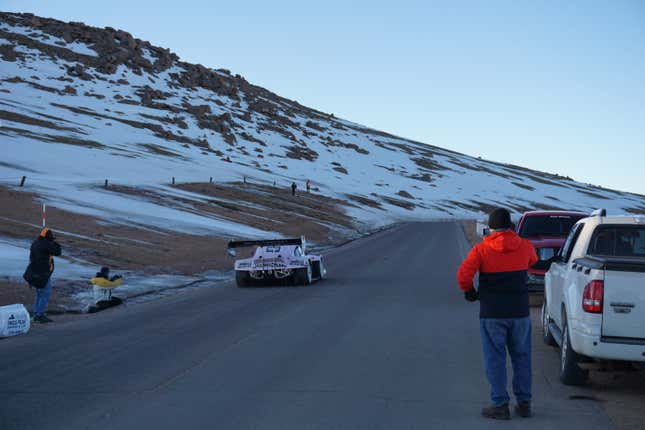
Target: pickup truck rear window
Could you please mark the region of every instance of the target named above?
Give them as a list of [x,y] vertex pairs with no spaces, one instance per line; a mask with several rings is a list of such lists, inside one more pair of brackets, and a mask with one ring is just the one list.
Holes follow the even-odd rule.
[[539,215],[535,216],[528,216],[523,220],[519,234],[522,237],[541,237],[545,236],[556,237],[566,237],[575,223],[585,216],[561,215]]
[[601,225],[596,228],[591,240],[588,251],[588,255],[605,256],[634,257],[645,257],[645,226],[623,225]]

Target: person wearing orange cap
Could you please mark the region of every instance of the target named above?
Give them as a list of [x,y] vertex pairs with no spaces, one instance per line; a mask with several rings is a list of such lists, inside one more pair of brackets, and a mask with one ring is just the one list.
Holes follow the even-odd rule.
[[54,270],[54,261],[53,256],[61,256],[61,246],[55,241],[53,233],[49,228],[46,227],[41,230],[37,239],[32,243],[30,251],[30,262],[24,277],[30,285],[36,289],[36,296],[33,311],[33,322],[46,323],[53,321],[46,316],[47,308],[52,289],[52,282],[51,277]]

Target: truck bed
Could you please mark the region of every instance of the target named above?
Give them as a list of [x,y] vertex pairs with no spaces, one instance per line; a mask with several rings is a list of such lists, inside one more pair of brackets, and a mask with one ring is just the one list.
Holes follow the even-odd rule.
[[610,271],[637,272],[645,272],[645,258],[641,257],[613,257],[591,256],[586,256],[586,257],[573,260],[574,264],[590,269]]
[[592,277],[597,277],[591,271],[601,271],[603,290],[602,323],[601,342],[633,344],[645,344],[645,274],[645,257],[606,257],[588,256],[583,258],[576,259],[573,263],[576,270],[585,274],[592,273]]

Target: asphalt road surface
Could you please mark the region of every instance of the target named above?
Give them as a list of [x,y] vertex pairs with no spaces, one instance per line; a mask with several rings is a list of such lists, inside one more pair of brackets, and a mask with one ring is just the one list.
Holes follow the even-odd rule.
[[329,278],[308,287],[238,289],[231,285],[205,288],[134,306],[37,328],[27,335],[0,341],[0,429],[305,429],[612,429],[612,422],[595,402],[570,400],[561,385],[552,383],[543,375],[557,373],[552,360],[540,360],[542,353],[534,352],[534,418],[501,423],[480,418],[480,409],[487,404],[488,388],[483,371],[478,322],[478,305],[465,302],[456,286],[455,271],[467,247],[459,225],[453,223],[408,224],[347,245],[327,254]]

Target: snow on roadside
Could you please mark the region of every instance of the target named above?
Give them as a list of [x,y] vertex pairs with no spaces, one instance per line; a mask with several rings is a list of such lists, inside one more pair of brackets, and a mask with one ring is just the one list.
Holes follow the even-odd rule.
[[[115,271],[114,274],[119,274],[123,276],[124,281],[122,285],[114,289],[112,294],[117,297],[128,300],[129,303],[136,303],[168,295],[191,288],[211,287],[217,284],[228,281],[232,279],[231,273],[211,271],[193,276],[171,275],[149,275],[136,272],[123,272]],[[88,285],[88,289],[77,293],[71,298],[78,303],[78,310],[84,310],[90,305],[94,303],[94,296],[93,289]]]

